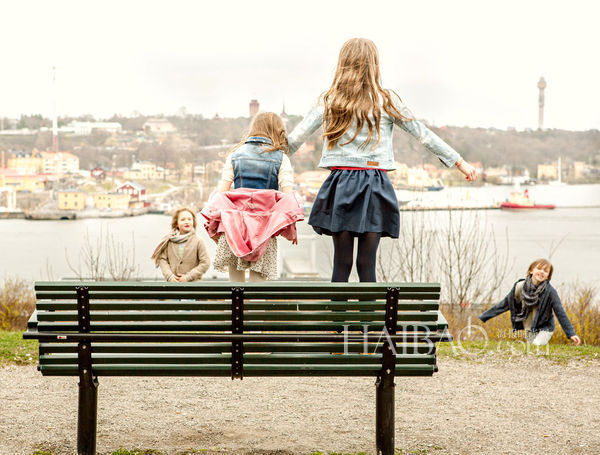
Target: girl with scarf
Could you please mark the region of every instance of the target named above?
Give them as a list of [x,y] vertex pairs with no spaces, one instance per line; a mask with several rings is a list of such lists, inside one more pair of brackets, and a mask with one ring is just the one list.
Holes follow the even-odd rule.
[[576,334],[572,325],[562,305],[558,294],[550,283],[553,271],[553,265],[546,259],[538,259],[531,263],[527,271],[526,278],[518,280],[505,298],[500,302],[479,316],[482,323],[509,310],[513,330],[525,330],[527,342],[536,345],[546,345],[552,336],[555,328],[554,317],[555,314],[567,337],[578,345],[582,342]]
[[200,281],[210,264],[210,259],[203,241],[196,236],[195,229],[197,225],[196,217],[192,210],[184,207],[175,212],[171,221],[171,232],[164,237],[156,248],[151,258],[153,259],[157,267],[160,267],[165,279],[170,282],[183,282]]

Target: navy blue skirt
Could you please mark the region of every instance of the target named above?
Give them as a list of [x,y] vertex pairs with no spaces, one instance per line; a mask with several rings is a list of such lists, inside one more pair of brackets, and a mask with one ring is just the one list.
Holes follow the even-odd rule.
[[308,222],[318,234],[331,235],[338,232],[348,231],[357,236],[367,232],[378,232],[384,237],[399,238],[399,212],[397,198],[393,187],[385,171],[373,169],[365,170],[344,170],[338,169],[332,171],[321,187],[314,202]]

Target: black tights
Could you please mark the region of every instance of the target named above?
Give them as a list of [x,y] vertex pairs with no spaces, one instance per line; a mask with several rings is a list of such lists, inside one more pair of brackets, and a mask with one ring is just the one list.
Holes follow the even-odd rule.
[[[381,234],[377,232],[367,232],[358,236],[358,249],[356,261],[356,266],[360,282],[376,282],[376,256]],[[347,231],[333,233],[334,253],[332,282],[348,282],[353,263],[354,238],[351,233]]]

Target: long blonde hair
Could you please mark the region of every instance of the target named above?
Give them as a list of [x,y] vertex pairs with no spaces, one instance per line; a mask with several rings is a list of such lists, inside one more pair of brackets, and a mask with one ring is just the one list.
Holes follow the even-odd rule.
[[286,153],[289,151],[286,129],[282,119],[279,115],[271,112],[259,112],[254,117],[249,127],[248,131],[243,138],[231,151],[232,152],[238,149],[250,136],[259,136],[267,138],[272,141],[272,147],[262,151],[262,153],[270,152],[280,150]]
[[[380,134],[379,130],[381,117],[380,96],[383,101],[383,109],[391,116],[396,119],[408,120],[410,118],[403,116],[393,102],[389,91],[381,87],[378,52],[374,43],[368,39],[360,38],[353,38],[344,43],[340,51],[337,67],[333,82],[329,90],[323,96],[324,108],[323,136],[328,142],[328,149],[334,148],[343,135],[350,127],[353,121],[356,120],[356,127],[353,138],[341,145],[345,145],[353,141],[366,123],[368,130],[367,140],[359,147],[366,147],[371,142],[374,129],[378,135],[376,145],[380,143]],[[369,118],[370,113],[373,117],[374,123]]]

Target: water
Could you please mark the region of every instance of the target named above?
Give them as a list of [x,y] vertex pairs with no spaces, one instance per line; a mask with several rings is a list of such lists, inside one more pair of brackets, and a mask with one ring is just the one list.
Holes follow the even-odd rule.
[[[559,187],[545,186],[530,187],[530,193],[536,202],[558,204],[556,210],[522,211],[491,210],[476,212],[481,222],[493,228],[500,253],[504,253],[508,242],[511,267],[505,281],[505,287],[524,274],[529,263],[537,257],[550,257],[555,266],[554,285],[577,282],[598,287],[600,283],[600,195],[600,185],[568,185]],[[0,277],[17,276],[33,280],[72,277],[76,275],[69,267],[67,260],[86,275],[84,264],[78,265],[78,258],[88,236],[94,248],[101,233],[110,232],[114,240],[124,245],[126,251],[134,247],[139,276],[161,278],[160,273],[151,262],[150,256],[158,241],[169,230],[170,218],[161,214],[116,219],[91,219],[67,221],[0,220],[0,245],[2,253],[0,264]],[[279,240],[280,257],[300,259],[326,278],[331,275],[332,243],[329,237],[318,237],[305,222],[298,223],[299,245],[295,246],[283,238]],[[448,188],[438,193],[419,193],[401,192],[400,198],[417,198],[437,202],[465,199],[489,202],[504,200],[511,189],[507,187],[462,188]],[[432,223],[442,225],[447,222],[448,212],[441,211],[426,213]],[[212,258],[216,245],[199,226],[198,233],[205,241]],[[402,212],[403,221],[409,221],[411,217],[424,216],[419,212]],[[225,277],[211,268],[206,276]],[[560,208],[563,206],[596,206],[596,208]],[[382,242],[382,248],[387,248],[388,243]],[[351,279],[357,279],[354,271]]]

